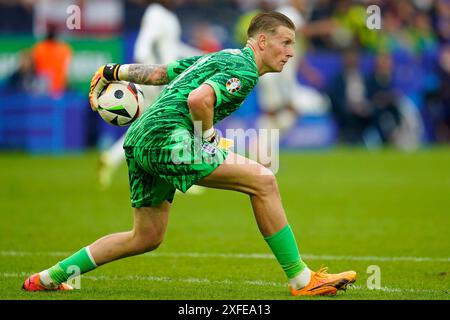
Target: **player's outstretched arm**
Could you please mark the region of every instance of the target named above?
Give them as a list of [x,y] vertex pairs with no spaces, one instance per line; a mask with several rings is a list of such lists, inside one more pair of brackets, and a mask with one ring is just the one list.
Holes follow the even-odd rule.
[[126,64],[122,65],[118,64],[106,64],[108,65],[101,66],[94,75],[92,79],[89,94],[89,99],[92,110],[97,112],[98,106],[98,97],[107,84],[113,81],[127,81],[144,85],[164,85],[169,83],[168,69],[167,65],[130,64]]
[[144,85],[165,85],[169,83],[168,69],[167,65],[136,64],[126,64],[120,66],[118,73],[119,79],[122,80]]

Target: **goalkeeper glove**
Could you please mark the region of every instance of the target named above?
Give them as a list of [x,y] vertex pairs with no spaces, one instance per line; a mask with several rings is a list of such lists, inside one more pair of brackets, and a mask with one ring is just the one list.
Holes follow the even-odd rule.
[[92,111],[97,111],[98,107],[98,97],[102,91],[110,82],[119,80],[118,76],[119,72],[120,64],[106,64],[108,65],[101,66],[94,75],[91,80],[89,95],[89,100]]
[[213,127],[203,132],[203,140],[215,146],[225,150],[232,148],[234,144],[233,140],[224,138],[223,137],[218,130]]

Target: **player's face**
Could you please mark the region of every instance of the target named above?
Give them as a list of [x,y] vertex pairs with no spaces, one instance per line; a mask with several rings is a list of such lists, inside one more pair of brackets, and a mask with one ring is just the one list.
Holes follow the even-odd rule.
[[281,72],[284,66],[290,58],[292,58],[294,54],[295,36],[295,32],[287,27],[281,26],[277,28],[276,33],[267,35],[267,40],[266,47],[264,51],[264,61],[266,65],[269,70],[268,72]]

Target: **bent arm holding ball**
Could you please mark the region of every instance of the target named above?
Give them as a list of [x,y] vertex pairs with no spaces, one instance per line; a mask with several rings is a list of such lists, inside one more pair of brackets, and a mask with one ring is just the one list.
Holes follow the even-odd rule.
[[113,81],[127,81],[144,85],[154,85],[156,86],[168,84],[169,82],[168,70],[167,65],[157,65],[135,64],[126,64],[122,65],[118,64],[108,64],[99,68],[92,78],[89,93],[89,100],[92,111],[97,111],[98,107],[98,97],[99,95],[107,84]]

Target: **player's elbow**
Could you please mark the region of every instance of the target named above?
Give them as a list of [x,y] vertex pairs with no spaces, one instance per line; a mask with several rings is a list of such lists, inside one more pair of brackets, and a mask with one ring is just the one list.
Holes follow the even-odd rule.
[[187,100],[188,106],[191,111],[195,111],[200,109],[201,108],[202,108],[203,103],[201,95],[195,90],[193,90],[189,95]]
[[214,93],[209,91],[209,86],[201,86],[193,91],[189,94],[187,101],[188,106],[191,112],[195,114],[198,113],[202,113],[211,109],[214,107],[215,99]]

